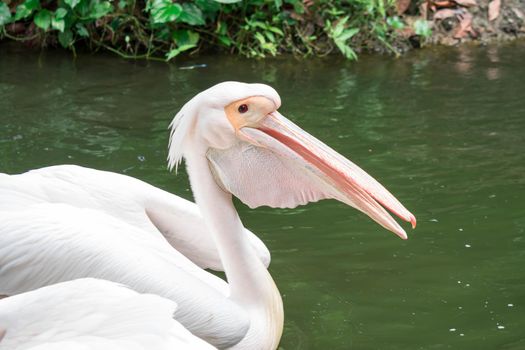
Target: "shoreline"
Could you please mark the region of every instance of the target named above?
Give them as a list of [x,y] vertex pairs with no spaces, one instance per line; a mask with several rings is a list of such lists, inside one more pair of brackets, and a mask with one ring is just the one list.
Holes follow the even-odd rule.
[[[110,13],[96,21],[90,29],[91,37],[77,38],[65,46],[61,39],[61,32],[52,28],[42,29],[29,20],[15,20],[17,13],[12,12],[12,22],[0,27],[0,45],[14,45],[38,51],[63,47],[74,55],[88,53],[106,52],[115,54],[125,59],[136,60],[169,61],[177,56],[177,60],[190,60],[195,57],[219,54],[262,59],[290,55],[303,59],[338,56],[353,60],[371,54],[388,55],[397,57],[402,56],[408,52],[423,48],[497,45],[525,39],[525,2],[521,0],[481,0],[392,0],[391,7],[382,18],[369,18],[360,27],[356,27],[355,18],[341,12],[333,22],[322,23],[308,11],[307,4],[300,19],[295,12],[290,11],[290,17],[297,19],[295,27],[278,28],[272,26],[273,35],[267,36],[277,38],[270,53],[261,49],[253,55],[232,46],[222,46],[217,42],[206,41],[202,33],[199,40],[198,28],[187,29],[185,34],[195,34],[198,41],[182,49],[178,41],[174,39],[170,47],[155,48],[150,55],[150,48],[144,49],[129,50],[129,38],[126,34],[124,45],[116,39],[107,42],[99,35],[100,24],[116,15]],[[307,43],[287,42],[306,30],[318,38]],[[253,31],[247,34],[258,36],[259,32]],[[381,27],[382,35],[378,34],[377,26]],[[284,33],[280,38],[278,31]],[[166,29],[172,24],[166,23]],[[329,25],[329,30],[322,26]]]

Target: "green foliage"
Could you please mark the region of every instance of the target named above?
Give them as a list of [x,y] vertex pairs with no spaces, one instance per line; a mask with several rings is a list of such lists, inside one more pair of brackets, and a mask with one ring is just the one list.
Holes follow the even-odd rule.
[[58,38],[59,42],[62,46],[62,47],[66,48],[70,47],[73,43],[73,34],[71,30],[65,30],[67,31],[62,31],[62,32],[58,34]]
[[172,49],[168,52],[166,56],[166,60],[170,60],[178,55],[182,52],[189,50],[196,47],[198,43],[199,39],[199,34],[195,32],[188,30],[175,30],[172,36],[174,41],[177,46],[176,48]]
[[67,11],[63,8],[58,8],[55,12],[55,13],[51,20],[51,25],[53,29],[56,29],[60,31],[60,32],[64,32],[65,25],[65,21],[64,17],[67,15]]
[[215,0],[216,2],[226,4],[231,4],[240,2],[243,0]]
[[181,5],[177,3],[173,3],[171,0],[152,0],[154,1],[149,1],[146,10],[150,12],[152,22],[156,24],[162,23],[166,23],[174,21],[180,16],[183,10]]
[[80,3],[80,0],[64,0],[64,3],[68,5],[69,5],[70,8],[73,9]]
[[277,27],[270,20],[262,21],[257,18],[257,16],[252,16],[248,19],[246,19],[245,24],[241,26],[241,28],[237,35],[237,40],[233,41],[240,52],[249,57],[264,57],[267,55],[275,56],[277,53],[279,43],[284,34],[282,30]]
[[52,13],[48,10],[44,9],[42,10],[41,10],[35,15],[34,20],[35,25],[44,30],[46,30],[50,27],[52,18]]
[[359,32],[359,28],[348,28],[347,23],[349,19],[348,15],[337,22],[335,26],[328,20],[326,22],[326,28],[328,35],[334,42],[341,52],[346,58],[354,60],[357,59],[357,55],[353,49],[349,46],[348,41],[355,35]]
[[387,23],[391,28],[396,30],[400,30],[404,29],[405,25],[401,19],[397,16],[395,16],[387,18]]
[[0,3],[0,26],[2,26],[8,23],[10,23],[11,19],[11,14],[9,8],[5,3],[1,2]]
[[428,21],[422,19],[418,19],[418,20],[414,22],[414,33],[424,38],[428,38],[432,35],[432,31],[430,25]]
[[[380,47],[392,48],[388,42],[395,38],[394,31],[403,28],[403,22],[395,15],[394,0],[184,0],[145,0],[141,3],[134,0],[21,0],[11,1],[10,5],[0,1],[0,38],[5,37],[16,40],[31,40],[42,45],[59,45],[72,50],[79,45],[87,45],[93,49],[104,48],[125,57],[170,60],[182,53],[210,50],[223,50],[251,57],[273,56],[286,52],[301,56],[322,55],[337,51],[349,59],[356,59],[360,50]],[[25,25],[24,30],[12,34],[6,24],[15,22]],[[416,31],[426,33],[422,23]]]
[[17,21],[21,19],[29,17],[34,11],[40,8],[40,1],[38,0],[26,0],[21,4],[17,6],[16,10],[15,21]]

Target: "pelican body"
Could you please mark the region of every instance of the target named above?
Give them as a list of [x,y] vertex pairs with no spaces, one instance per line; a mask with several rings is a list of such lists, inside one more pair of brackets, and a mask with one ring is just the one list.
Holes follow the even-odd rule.
[[172,317],[177,307],[175,302],[156,295],[140,294],[124,286],[108,281],[92,279],[78,279],[48,286],[0,300],[0,349],[11,350],[64,350],[68,349],[97,350],[105,349],[120,350],[172,350],[176,349],[193,350],[209,350],[216,349],[190,333]]
[[[17,175],[0,174],[0,211],[10,211],[24,209],[34,204],[61,203],[77,208],[93,209],[107,214],[157,236],[161,235],[178,251],[199,267],[224,271],[214,242],[204,223],[202,216],[197,205],[187,200],[155,187],[143,181],[122,174],[92,169],[75,165],[58,165],[33,170]],[[270,253],[262,241],[249,230],[245,230],[251,245],[266,268],[270,262]]]
[[406,239],[406,233],[385,209],[415,226],[415,217],[388,191],[362,169],[297,126],[280,114],[281,99],[275,90],[268,85],[224,82],[201,92],[184,105],[171,124],[168,164],[170,168],[176,168],[184,158],[196,204],[203,221],[226,275],[227,283],[203,270],[193,262],[199,259],[194,255],[191,259],[176,249],[178,244],[170,244],[163,235],[146,229],[124,215],[115,215],[107,205],[80,207],[65,203],[42,202],[14,210],[0,211],[0,294],[13,295],[54,283],[84,277],[94,277],[122,283],[142,293],[153,293],[172,300],[179,305],[173,317],[195,335],[220,349],[277,349],[282,333],[284,316],[281,296],[252,237],[245,230],[232,202],[233,195],[252,208],[263,206],[289,208],[323,199],[333,198],[360,210],[385,228]]

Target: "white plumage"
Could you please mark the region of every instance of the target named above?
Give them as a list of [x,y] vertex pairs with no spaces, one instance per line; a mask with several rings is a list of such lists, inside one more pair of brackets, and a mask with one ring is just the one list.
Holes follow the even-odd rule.
[[172,317],[177,307],[176,302],[151,294],[140,294],[122,285],[107,281],[94,279],[79,279],[49,286],[0,300],[0,333],[4,333],[0,346],[0,350],[150,350],[210,350],[215,348],[190,333]]
[[[0,173],[0,211],[24,209],[35,203],[64,203],[79,208],[88,208],[103,212],[136,227],[144,230],[154,236],[159,236],[159,231],[173,247],[200,267],[223,271],[217,248],[207,228],[196,204],[129,176],[72,165],[60,165],[36,169],[19,175],[9,175]],[[246,230],[251,244],[264,265],[268,266],[270,262],[270,253],[262,241],[250,231]]]
[[[179,306],[174,316],[195,334],[205,339],[219,338],[229,342],[235,342],[242,338],[248,323],[245,313],[227,298],[229,292],[227,284],[221,279],[201,269],[169,245],[161,235],[153,235],[149,232],[129,224],[99,210],[83,209],[60,203],[40,203],[13,211],[0,211],[0,295],[13,295],[59,282],[80,278],[91,277],[115,281],[128,285],[139,292],[157,294],[175,301]],[[217,345],[224,346],[222,342],[215,340]]]
[[[119,175],[70,166],[48,168],[13,177],[0,174],[0,294],[13,295],[63,281],[86,277],[93,277],[122,283],[141,293],[153,293],[177,302],[174,318],[195,335],[219,348],[270,350],[277,349],[282,332],[284,315],[280,293],[266,268],[270,256],[263,244],[244,228],[232,202],[232,193],[251,206],[292,207],[325,198],[334,198],[355,207],[401,237],[406,239],[406,233],[382,206],[415,225],[415,218],[381,185],[357,166],[289,121],[277,111],[281,103],[276,91],[267,85],[226,82],[217,85],[199,94],[185,105],[172,124],[169,157],[169,167],[176,166],[184,156],[198,209],[190,203],[134,179]],[[224,269],[229,283],[201,269],[204,265]]]

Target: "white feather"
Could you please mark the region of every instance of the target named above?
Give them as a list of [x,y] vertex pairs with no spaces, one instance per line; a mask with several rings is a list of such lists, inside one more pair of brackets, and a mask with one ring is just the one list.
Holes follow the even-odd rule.
[[[101,211],[127,223],[151,233],[154,237],[161,233],[172,246],[200,267],[222,271],[223,267],[215,244],[206,227],[198,207],[193,203],[129,176],[72,165],[61,165],[38,169],[17,175],[0,174],[0,210],[12,210],[25,209],[29,205],[36,203],[65,203],[78,208],[89,208]],[[270,253],[262,241],[249,230],[245,231],[253,248],[265,266],[270,264]]]
[[175,302],[155,295],[138,293],[122,285],[103,280],[91,279],[79,279],[49,286],[1,300],[0,305],[0,330],[5,330],[5,336],[0,342],[0,349],[21,350],[25,349],[38,350],[80,349],[91,350],[102,349],[143,350],[164,350],[183,349],[202,350],[215,348],[193,335],[172,318],[177,306]]
[[91,277],[119,282],[127,285],[139,292],[157,294],[175,301],[179,305],[174,317],[196,335],[221,347],[237,343],[244,335],[249,324],[245,311],[227,298],[230,289],[223,280],[201,269],[175,250],[160,236],[155,236],[139,228],[135,227],[102,212],[90,209],[80,209],[64,204],[43,203],[15,211],[0,211],[0,295],[14,295],[59,282],[80,278]]

